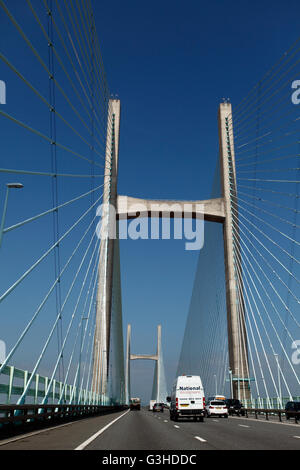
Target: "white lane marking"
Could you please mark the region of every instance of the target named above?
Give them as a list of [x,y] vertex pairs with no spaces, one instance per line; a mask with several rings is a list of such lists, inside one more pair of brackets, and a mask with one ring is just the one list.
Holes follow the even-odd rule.
[[295,438],[300,439],[300,436],[292,436]]
[[165,423],[169,422],[167,421],[169,420],[164,420]]
[[220,422],[218,420],[215,419],[212,421],[216,422]]
[[196,439],[202,442],[208,442],[206,440],[198,436],[195,436],[195,440]]
[[251,426],[243,425],[239,424],[238,426],[248,428]]
[[100,435],[106,430],[113,424],[126,415],[130,410],[127,410],[127,411],[117,418],[104,427],[81,444],[77,447],[76,446],[75,450],[82,450],[86,447]]
[[[0,442],[0,446],[4,446],[4,445],[18,441],[24,439],[49,431],[54,430],[71,425],[79,422],[79,421],[71,421],[73,422],[66,423],[61,425],[49,427],[42,430],[24,434],[24,435],[2,441]],[[90,418],[88,418],[81,421],[80,422],[87,421]]]
[[174,425],[175,428],[181,428],[177,425]]
[[288,422],[282,422],[270,420],[266,420],[265,418],[261,419],[250,418],[246,418],[235,416],[236,417],[231,417],[228,419],[233,420],[245,420],[250,422],[251,421],[258,423],[265,423],[291,427],[292,426],[297,427],[299,430],[299,424],[295,424]]

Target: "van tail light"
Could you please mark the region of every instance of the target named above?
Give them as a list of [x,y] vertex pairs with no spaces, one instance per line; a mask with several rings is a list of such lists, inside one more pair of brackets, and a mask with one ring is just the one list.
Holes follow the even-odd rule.
[[176,398],[176,409],[178,409],[178,398]]
[[203,407],[205,407],[205,397],[203,397]]
[[209,406],[209,409],[213,409],[214,407],[213,406]]

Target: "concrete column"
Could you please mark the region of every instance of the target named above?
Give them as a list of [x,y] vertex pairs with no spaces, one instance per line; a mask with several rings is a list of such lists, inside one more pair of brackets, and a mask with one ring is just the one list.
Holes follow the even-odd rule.
[[[220,104],[218,120],[219,124],[220,166],[221,186],[225,209],[225,220],[223,224],[225,269],[226,293],[228,333],[229,363],[233,379],[233,398],[250,399],[249,375],[248,352],[245,323],[243,293],[239,288],[239,283],[242,287],[242,278],[238,269],[241,269],[239,235],[237,218],[238,216],[235,196],[237,195],[236,184],[235,157],[234,150],[232,115],[232,108],[230,103],[225,102]],[[234,244],[234,236],[236,240]],[[238,264],[240,268],[236,268]]]
[[120,101],[116,99],[110,99],[108,107],[108,114],[105,163],[104,174],[103,198],[102,203],[105,211],[102,214],[102,228],[98,274],[98,283],[96,307],[96,321],[94,342],[93,373],[92,391],[98,394],[102,394],[103,397],[107,395],[107,386],[109,367],[111,317],[112,293],[113,271],[114,252],[115,240],[110,232],[110,227],[116,227],[117,186],[118,168],[119,135],[120,127]]

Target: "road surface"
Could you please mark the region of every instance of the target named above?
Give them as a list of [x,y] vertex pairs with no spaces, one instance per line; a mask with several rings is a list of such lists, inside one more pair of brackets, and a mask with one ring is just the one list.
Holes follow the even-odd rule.
[[155,413],[143,409],[139,411],[124,411],[108,415],[100,416],[62,425],[58,427],[39,431],[0,442],[0,450],[124,450],[155,450],[159,451],[168,450],[172,451],[181,450],[284,450],[290,449],[300,450],[300,424],[269,422],[261,420],[233,417],[227,418],[206,418],[204,423],[190,421],[188,420],[175,422],[169,420],[169,412]]

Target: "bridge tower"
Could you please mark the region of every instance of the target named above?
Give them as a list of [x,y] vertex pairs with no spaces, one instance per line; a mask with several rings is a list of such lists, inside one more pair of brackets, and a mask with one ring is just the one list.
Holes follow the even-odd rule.
[[228,335],[229,363],[232,376],[233,398],[240,398],[250,399],[250,384],[247,339],[245,321],[245,310],[243,294],[243,282],[241,269],[240,242],[236,199],[237,195],[236,180],[235,157],[233,135],[232,106],[228,101],[220,104],[218,117],[220,162],[221,189],[224,202],[225,217],[223,223],[224,253],[225,271],[227,315]]
[[164,370],[163,360],[162,356],[161,337],[161,325],[158,325],[157,330],[157,347],[156,354],[152,355],[139,354],[131,354],[131,325],[128,325],[127,332],[127,346],[126,350],[125,373],[125,390],[126,404],[129,404],[130,396],[130,360],[155,360],[155,369],[153,387],[152,396],[151,398],[156,400],[156,402],[165,402],[167,395],[167,391]]
[[[104,186],[100,255],[98,280],[96,324],[94,341],[93,392],[107,398],[110,357],[112,348],[111,339],[115,337],[115,344],[119,344],[119,360],[114,364],[118,365],[123,361],[121,357],[122,341],[122,315],[121,310],[115,324],[119,322],[117,335],[111,333],[113,288],[116,276],[120,276],[119,270],[118,231],[116,220],[140,217],[164,217],[169,205],[174,217],[188,217],[197,218],[201,215],[205,220],[223,224],[228,336],[229,362],[233,383],[233,394],[235,398],[241,397],[250,399],[250,385],[247,339],[245,323],[245,310],[243,296],[243,282],[241,270],[238,216],[235,201],[237,195],[233,136],[232,113],[231,103],[225,102],[220,104],[218,117],[219,133],[221,183],[222,197],[215,199],[195,201],[162,201],[136,198],[118,195],[117,190],[120,114],[120,101],[112,98],[109,102],[108,114]],[[130,354],[130,325],[127,334],[127,347],[125,381],[126,403],[129,399],[130,381],[130,359],[156,359],[158,383],[159,388],[160,361],[152,356],[135,357]],[[188,214],[183,211],[187,202],[194,207]],[[153,205],[164,208],[152,212]],[[159,355],[159,339],[157,356]],[[174,213],[174,203],[177,208]]]
[[[119,243],[116,223],[117,189],[120,127],[120,100],[116,99],[110,99],[108,105],[108,119],[107,123],[106,152],[104,170],[104,178],[102,208],[101,219],[101,230],[99,234],[101,237],[98,274],[98,282],[96,306],[96,319],[93,354],[93,367],[92,390],[95,394],[100,394],[105,402],[107,398],[108,392],[108,380],[111,348],[112,302],[114,278],[118,275],[116,268],[118,253],[118,243]],[[122,313],[119,311],[119,336],[122,347]],[[123,361],[123,347],[121,348],[122,359]]]

